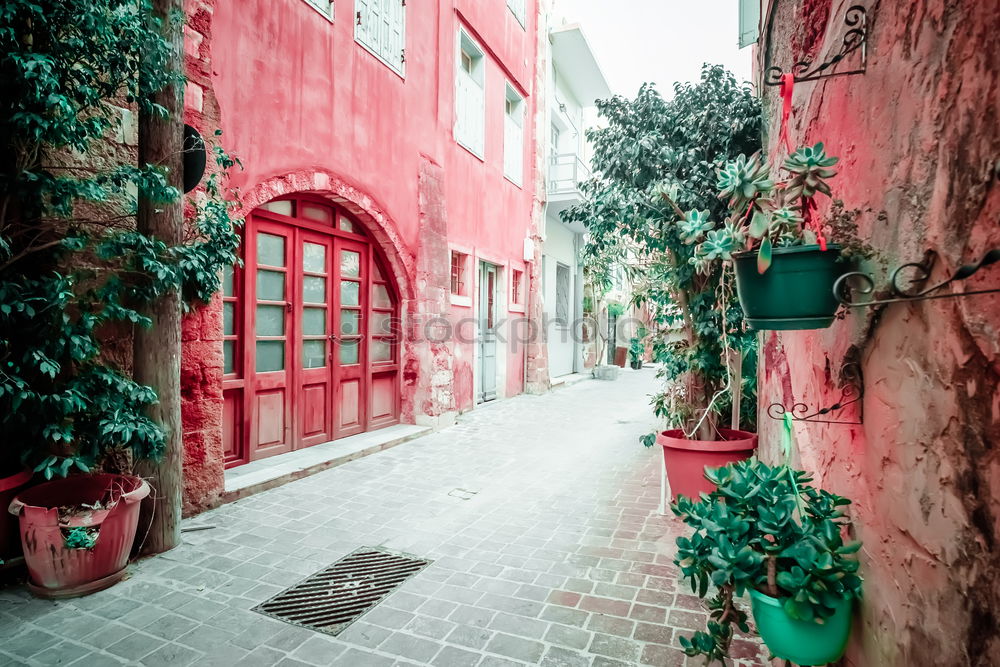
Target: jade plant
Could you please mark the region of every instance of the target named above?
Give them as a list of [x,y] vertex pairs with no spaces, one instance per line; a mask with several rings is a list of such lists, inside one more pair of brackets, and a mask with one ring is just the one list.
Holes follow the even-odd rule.
[[785,160],[782,167],[789,175],[787,180],[777,183],[770,177],[771,166],[757,153],[748,158],[741,154],[717,172],[719,197],[727,201],[728,215],[721,223],[711,220],[708,211],[687,211],[676,223],[685,242],[695,246],[694,255],[689,260],[699,273],[707,273],[718,260],[731,260],[735,252],[758,249],[758,271],[763,274],[771,265],[773,247],[817,244],[825,251],[827,244],[823,229],[815,214],[815,195],[832,196],[828,180],[837,174],[833,167],[838,161],[837,157],[827,156],[823,143],[800,147]]
[[822,624],[833,615],[841,601],[859,599],[863,588],[855,555],[862,543],[843,539],[850,526],[844,510],[850,500],[810,485],[811,475],[783,465],[772,467],[752,458],[717,469],[707,469],[705,475],[718,489],[695,500],[680,496],[671,509],[695,530],[690,537],[678,537],[675,561],[697,595],[707,600],[710,617],[705,630],[679,639],[686,655],[724,661],[736,628],[749,633],[748,615],[737,605],[737,599],[752,589],[778,599],[790,618]]

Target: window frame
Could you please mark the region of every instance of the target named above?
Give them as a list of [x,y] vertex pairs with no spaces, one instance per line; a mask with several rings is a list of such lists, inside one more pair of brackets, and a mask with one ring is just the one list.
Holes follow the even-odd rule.
[[[471,307],[475,277],[472,273],[471,264],[473,253],[470,249],[449,246],[449,297],[452,304]],[[459,292],[453,291],[455,286],[455,274],[456,258],[460,258],[462,275],[459,284]]]
[[528,275],[525,267],[513,265],[509,266],[510,282],[510,290],[508,302],[508,311],[525,313],[525,301]]
[[529,0],[507,0],[507,6],[508,8],[522,28],[522,29],[526,29],[527,4]]
[[[334,23],[335,13],[335,0],[302,0],[308,5],[331,23]],[[329,11],[324,11],[320,6],[321,2],[327,4],[329,8]]]
[[[486,127],[486,51],[462,25],[458,27],[456,42],[456,62],[454,96],[455,118],[453,135],[456,142],[479,159],[485,161]],[[462,136],[460,129],[460,105],[461,77],[468,77],[472,84],[479,87],[480,93],[479,136],[475,137]],[[473,71],[465,70],[466,55]],[[482,143],[479,147],[473,145],[478,138]]]
[[406,72],[406,60],[405,56],[406,44],[406,0],[366,0],[367,4],[379,3],[380,7],[391,2],[399,2],[401,14],[400,33],[400,41],[401,45],[400,62],[398,66],[387,58],[385,54],[381,53],[372,45],[362,38],[362,34],[367,35],[367,31],[362,32],[361,13],[359,0],[355,0],[354,41],[401,78],[405,80]]
[[[508,81],[505,86],[504,107],[504,123],[503,148],[504,152],[503,167],[504,178],[519,187],[523,187],[524,175],[524,165],[525,139],[524,134],[526,114],[526,104],[527,98],[521,95],[517,89]],[[508,159],[513,161],[509,153],[511,146],[509,145],[508,118],[516,125],[520,134],[520,144],[518,149],[519,158],[516,171],[512,173],[509,169]],[[515,103],[514,114],[508,113],[508,108],[511,103]]]

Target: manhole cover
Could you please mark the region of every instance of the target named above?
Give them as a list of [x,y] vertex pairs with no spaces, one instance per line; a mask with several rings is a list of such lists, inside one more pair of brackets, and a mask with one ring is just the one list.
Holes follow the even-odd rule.
[[290,588],[255,607],[254,611],[288,622],[336,636],[356,619],[376,605],[405,581],[428,565],[431,561],[412,558],[375,548],[363,547]]

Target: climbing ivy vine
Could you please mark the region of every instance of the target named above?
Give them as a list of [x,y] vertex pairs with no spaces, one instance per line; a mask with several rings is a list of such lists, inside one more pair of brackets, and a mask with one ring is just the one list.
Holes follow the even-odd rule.
[[0,474],[24,464],[50,477],[93,468],[126,457],[160,457],[164,446],[164,431],[144,413],[157,398],[152,388],[137,384],[129,375],[129,333],[135,327],[151,326],[143,307],[177,289],[186,304],[208,300],[220,287],[220,269],[237,261],[239,237],[222,184],[227,170],[238,163],[217,146],[213,147],[217,169],[195,199],[188,202],[189,223],[186,241],[175,247],[136,231],[137,192],[160,204],[176,202],[182,197],[158,165],[138,164],[135,148],[126,140],[137,111],[166,114],[149,96],[167,86],[183,84],[183,74],[166,69],[170,45],[163,37],[166,21],[182,21],[183,16],[155,17],[147,0],[0,0],[0,184],[0,433]]

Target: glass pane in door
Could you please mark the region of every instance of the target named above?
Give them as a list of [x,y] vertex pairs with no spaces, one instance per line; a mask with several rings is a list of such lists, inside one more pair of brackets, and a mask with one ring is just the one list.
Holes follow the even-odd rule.
[[284,341],[256,341],[256,368],[257,372],[271,372],[284,370],[284,357],[285,345]]
[[257,264],[279,267],[285,267],[285,237],[261,232],[257,234]]
[[303,366],[308,369],[315,368],[323,368],[326,364],[326,341],[321,339],[316,340],[305,340],[302,345],[303,353]]

